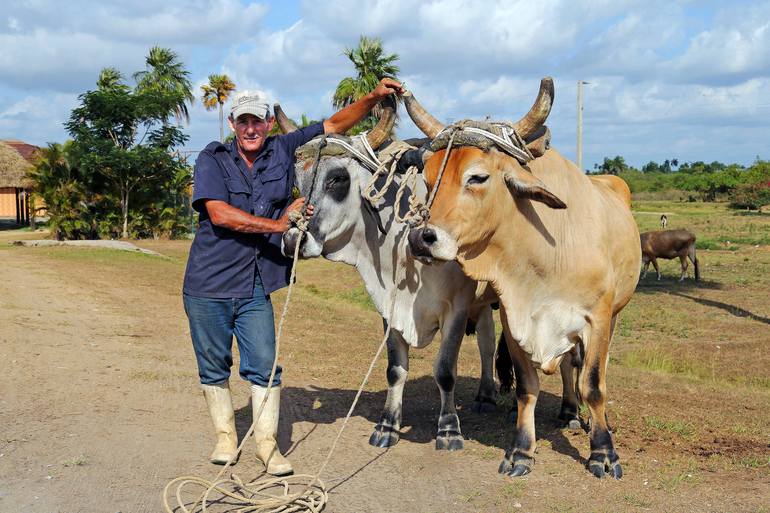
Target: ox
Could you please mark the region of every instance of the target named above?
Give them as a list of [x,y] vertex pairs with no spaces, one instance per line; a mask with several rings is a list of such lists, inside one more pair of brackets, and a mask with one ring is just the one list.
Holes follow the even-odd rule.
[[[390,190],[376,211],[362,195],[373,173],[343,149],[330,143],[323,147],[315,178],[309,169],[321,141],[315,139],[298,150],[296,170],[297,184],[301,192],[315,207],[299,252],[302,258],[324,257],[329,260],[343,262],[356,267],[376,308],[391,329],[387,342],[388,356],[387,376],[388,390],[384,410],[369,440],[370,445],[384,448],[398,443],[402,416],[402,395],[408,372],[410,347],[422,348],[431,342],[437,332],[441,332],[440,350],[434,365],[434,378],[440,391],[441,405],[436,442],[436,449],[458,450],[464,446],[454,399],[458,355],[468,319],[475,323],[481,359],[481,381],[473,408],[476,412],[495,410],[495,386],[492,367],[495,348],[495,331],[490,304],[497,299],[492,291],[465,276],[455,261],[427,267],[413,259],[405,248],[408,225],[394,220],[394,191]],[[385,107],[378,124],[366,137],[372,148],[378,148],[391,131],[395,117],[395,103]],[[284,254],[293,254],[299,232],[293,227],[283,237]],[[278,106],[275,116],[284,133],[295,129]],[[341,138],[365,155],[365,149],[358,139]],[[396,294],[394,311],[389,315],[391,292]],[[425,195],[425,185],[420,181],[418,194]]]
[[657,272],[657,280],[661,280],[661,275],[656,258],[672,259],[679,256],[681,267],[680,281],[684,280],[688,266],[688,258],[693,263],[696,282],[700,280],[700,275],[698,261],[696,255],[696,238],[690,231],[680,229],[676,230],[651,231],[642,233],[640,237],[643,266],[643,279],[646,275],[651,262]]
[[[427,183],[435,189],[435,201],[430,208],[430,223],[410,231],[410,247],[415,256],[448,261],[457,260],[468,277],[490,283],[500,299],[502,324],[515,371],[518,416],[516,433],[498,471],[511,476],[521,476],[533,470],[536,443],[534,411],[539,391],[538,366],[546,373],[553,373],[566,354],[578,352],[582,364],[578,378],[578,391],[590,414],[590,455],[587,466],[594,476],[623,476],[606,416],[606,374],[609,346],[617,316],[633,295],[639,276],[640,255],[637,228],[630,210],[628,186],[618,177],[588,178],[574,164],[549,147],[549,133],[543,125],[553,102],[553,82],[544,78],[534,106],[523,118],[513,125],[487,124],[488,131],[514,137],[519,153],[512,152],[510,139],[507,147],[467,130],[468,125],[485,126],[478,122],[462,122],[446,128],[422,108],[410,93],[405,95],[406,108],[416,125],[433,140],[424,170]],[[529,159],[520,155],[525,149],[530,152]],[[449,153],[450,140],[455,144]]]

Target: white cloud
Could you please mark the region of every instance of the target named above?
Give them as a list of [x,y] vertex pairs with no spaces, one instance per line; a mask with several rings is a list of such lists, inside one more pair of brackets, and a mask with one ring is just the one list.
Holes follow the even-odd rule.
[[87,87],[92,87],[101,68],[107,66],[116,67],[128,75],[144,67],[144,59],[150,47],[156,45],[172,46],[188,64],[203,47],[209,51],[228,47],[252,35],[259,29],[268,7],[258,4],[244,6],[237,0],[199,0],[191,2],[173,0],[161,2],[140,2],[127,5],[86,1],[68,8],[44,2],[29,2],[12,7],[9,26],[17,28],[11,32],[0,33],[0,74],[4,84],[27,89],[43,82],[46,88],[67,92],[81,91]]
[[770,2],[763,2],[745,9],[724,8],[716,18],[713,27],[698,34],[693,38],[683,55],[675,59],[667,66],[667,70],[678,75],[682,81],[691,80],[706,82],[723,81],[735,82],[745,80],[753,75],[770,76]]

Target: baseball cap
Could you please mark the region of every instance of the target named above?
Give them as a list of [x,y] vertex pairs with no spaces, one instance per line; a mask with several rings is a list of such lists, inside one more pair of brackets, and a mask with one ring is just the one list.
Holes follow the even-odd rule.
[[233,97],[230,107],[230,116],[235,119],[244,114],[251,114],[262,120],[266,119],[270,114],[269,104],[265,93],[261,91],[242,91]]

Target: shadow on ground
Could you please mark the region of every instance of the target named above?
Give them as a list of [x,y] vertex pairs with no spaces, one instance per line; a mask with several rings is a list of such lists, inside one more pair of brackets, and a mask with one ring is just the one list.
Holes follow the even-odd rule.
[[670,293],[696,290],[700,289],[707,290],[720,290],[724,289],[724,284],[712,280],[702,279],[697,282],[693,278],[688,277],[683,281],[679,281],[678,274],[675,276],[662,274],[661,280],[657,280],[654,273],[650,273],[646,278],[639,280],[636,289],[636,293],[648,294],[660,292]]
[[658,282],[653,275],[639,281],[635,293],[646,294],[655,294],[659,293],[668,294],[686,299],[702,305],[723,310],[736,317],[748,318],[766,324],[770,324],[770,318],[764,317],[738,306],[710,299],[698,297],[691,293],[697,290],[724,290],[724,285],[718,282],[706,280],[695,282],[692,278],[687,278],[680,283],[676,277],[664,275]]
[[[332,389],[311,386],[307,388],[287,387],[282,390],[281,428],[279,435],[279,445],[284,452],[292,446],[292,433],[294,424],[298,422],[310,422],[317,425],[328,424],[344,419],[357,391],[352,389]],[[459,376],[456,387],[457,407],[464,438],[498,450],[501,461],[504,452],[510,445],[515,428],[510,419],[510,411],[515,402],[513,394],[498,398],[496,411],[484,414],[474,413],[471,408],[478,386],[478,379]],[[440,404],[438,389],[431,376],[425,376],[408,382],[404,390],[401,443],[433,444],[435,440]],[[555,450],[585,464],[579,452],[570,442],[557,419],[561,403],[561,397],[541,390],[536,409],[536,427],[538,439],[549,441]],[[367,419],[373,429],[380,417],[386,399],[387,389],[375,392],[363,392],[352,416]],[[252,421],[251,405],[236,411],[236,423],[239,437],[244,437]],[[303,443],[300,439],[294,441],[295,446]],[[315,426],[303,438],[311,436]]]
[[0,219],[0,231],[19,230],[24,227],[23,225],[17,224],[14,219]]

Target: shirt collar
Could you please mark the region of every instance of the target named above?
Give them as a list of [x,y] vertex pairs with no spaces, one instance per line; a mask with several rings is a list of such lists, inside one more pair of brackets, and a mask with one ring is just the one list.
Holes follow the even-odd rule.
[[[273,135],[267,138],[255,160],[254,163],[269,158],[273,151],[273,142],[275,138]],[[238,161],[242,159],[238,151],[237,141],[234,137],[233,139],[229,144],[229,151],[234,160]]]

